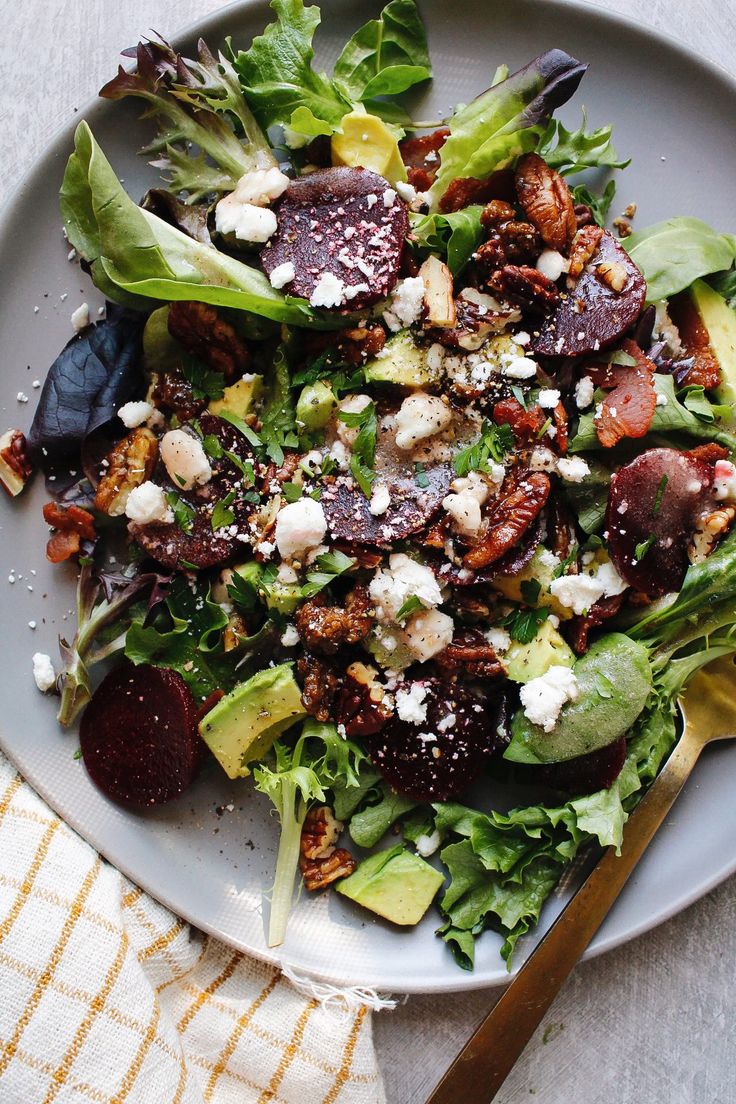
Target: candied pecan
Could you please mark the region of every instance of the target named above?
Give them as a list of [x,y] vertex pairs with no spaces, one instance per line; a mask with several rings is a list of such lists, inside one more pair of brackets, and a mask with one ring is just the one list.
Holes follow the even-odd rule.
[[346,673],[344,684],[337,701],[335,711],[335,722],[343,726],[346,736],[351,737],[371,735],[380,731],[393,712],[386,700],[385,691],[378,681],[376,668],[357,662],[350,665]]
[[356,560],[356,567],[373,571],[382,562],[383,556],[380,551],[346,541],[342,542],[337,541],[333,547]]
[[668,309],[671,317],[677,328],[688,359],[693,361],[682,374],[678,373],[677,382],[682,386],[700,385],[709,390],[717,388],[720,381],[720,368],[718,360],[711,347],[708,332],[689,292],[685,290],[668,301]]
[[304,603],[296,613],[295,623],[301,639],[309,649],[324,655],[335,655],[345,644],[356,644],[365,638],[372,628],[375,612],[366,587],[359,584],[346,596],[344,607],[326,605],[325,593],[320,593]]
[[425,546],[441,550],[443,549],[450,532],[450,520],[449,515],[445,514],[429,526],[422,537],[421,533],[417,539]]
[[565,180],[536,153],[528,153],[521,157],[516,165],[515,182],[519,201],[528,219],[539,231],[544,242],[552,249],[564,251],[574,236],[577,226],[571,194]]
[[133,430],[114,446],[106,456],[107,463],[97,488],[94,503],[96,509],[110,516],[116,517],[124,515],[128,497],[133,489],[149,479],[156,462],[158,451],[157,439],[150,430],[140,427]]
[[552,415],[554,425],[556,432],[554,437],[554,441],[558,454],[564,457],[567,453],[568,447],[568,416],[563,403],[560,399],[553,410]]
[[546,419],[543,409],[537,405],[525,409],[515,397],[508,397],[496,403],[493,409],[493,421],[498,425],[510,424],[516,444],[523,444],[536,439]]
[[506,202],[500,199],[494,199],[485,205],[480,217],[481,224],[484,228],[489,229],[499,224],[513,220],[516,216],[513,206]]
[[271,490],[271,484],[274,483],[280,487],[285,483],[291,481],[299,466],[301,455],[297,452],[287,452],[281,465],[279,466],[272,462],[268,467],[263,477],[263,485],[265,489],[274,493],[279,488],[275,487]]
[[548,507],[547,527],[551,538],[553,552],[562,560],[567,559],[576,540],[576,532],[572,514],[564,502],[559,496],[555,496],[551,501]]
[[488,288],[505,300],[517,304],[521,307],[535,313],[543,313],[553,308],[559,301],[559,291],[554,282],[535,268],[522,265],[507,264],[490,275],[487,284]]
[[[485,270],[490,272],[508,263],[521,263],[533,261],[541,251],[542,245],[540,237],[536,229],[531,223],[518,220],[509,206],[501,201],[495,201],[487,205],[481,218],[488,231],[488,238],[476,251],[474,258]],[[503,218],[498,217],[502,210],[510,211],[510,216]]]
[[182,421],[187,421],[202,413],[207,407],[207,398],[196,398],[192,385],[184,376],[180,369],[173,368],[158,376],[153,393],[153,398],[156,406],[167,412],[174,414]]
[[304,822],[301,835],[299,864],[306,889],[310,891],[323,888],[339,878],[352,873],[358,863],[347,850],[335,846],[343,827],[343,823],[336,819],[328,806],[316,806],[309,810]]
[[359,327],[343,331],[341,335],[339,345],[349,360],[353,363],[359,363],[366,359],[374,357],[379,353],[385,344],[387,334],[381,325],[367,325],[363,327]]
[[594,603],[585,615],[576,616],[564,624],[564,632],[571,646],[577,655],[581,655],[587,652],[589,646],[588,639],[589,633],[592,629],[600,626],[618,613],[624,600],[625,594],[620,594],[601,599]]
[[487,179],[465,178],[458,178],[452,181],[439,201],[439,210],[444,213],[450,213],[464,208],[472,204],[487,203],[495,198],[513,202],[514,196],[514,179],[512,170],[502,169],[493,173]]
[[170,305],[168,319],[168,331],[188,351],[206,363],[212,370],[222,373],[229,384],[241,377],[250,364],[250,354],[246,345],[233,326],[222,318],[217,310],[208,304],[192,301],[178,301]]
[[623,438],[640,438],[648,432],[656,407],[656,394],[653,377],[656,366],[645,355],[635,342],[627,339],[622,344],[621,349],[636,362],[633,366],[620,365],[611,363],[590,366],[588,372],[598,386],[609,390],[594,421],[599,442],[606,448],[614,447]]
[[594,224],[585,226],[577,231],[573,239],[569,257],[569,276],[575,279],[580,276],[585,267],[596,252],[598,248],[603,232],[600,226]]
[[590,206],[581,203],[574,205],[574,212],[578,229],[588,226],[595,223],[593,212]]
[[424,193],[430,188],[434,180],[435,172],[430,172],[427,168],[411,167],[407,167],[407,182],[419,193]]
[[736,508],[728,505],[722,505],[700,519],[691,537],[688,547],[688,559],[691,564],[701,563],[712,553],[721,537],[729,530],[736,516]]
[[470,588],[458,589],[452,594],[452,604],[462,618],[466,621],[479,621],[487,619],[490,613],[490,607],[487,602],[470,592]]
[[434,181],[440,162],[438,152],[444,144],[450,132],[449,127],[441,127],[428,134],[405,139],[399,143],[399,149],[403,163],[409,170],[407,174],[410,183],[419,191],[426,191]]
[[317,720],[323,723],[332,719],[332,708],[335,696],[341,684],[341,678],[337,671],[324,660],[307,652],[297,660],[297,670],[302,686],[301,700],[307,712]]
[[246,622],[239,613],[233,613],[228,617],[228,622],[223,631],[223,651],[228,652],[233,651],[239,646],[241,639],[247,637],[248,633]]
[[93,542],[96,538],[93,515],[86,510],[74,505],[65,507],[53,501],[43,505],[43,519],[55,529],[47,544],[47,559],[54,564],[68,559],[79,552],[82,538]]
[[19,429],[10,429],[0,437],[0,484],[10,497],[15,497],[22,491],[33,471],[33,465],[27,453],[27,443],[24,435]]
[[488,521],[488,526],[480,542],[464,555],[464,565],[472,569],[481,568],[498,560],[520,541],[544,507],[550,492],[550,479],[545,473],[534,471],[520,475],[514,474],[507,476],[498,498],[492,509]]
[[723,460],[728,459],[730,455],[729,451],[725,447],[714,442],[708,442],[688,450],[685,454],[693,459],[698,460],[710,464],[714,464],[719,460]]
[[505,667],[496,654],[494,649],[478,629],[467,629],[455,636],[450,644],[434,658],[434,662],[445,672],[454,675],[461,674],[473,678],[489,679],[505,675]]
[[329,855],[316,859],[310,860],[300,856],[300,867],[305,887],[309,891],[315,891],[324,888],[339,879],[351,875],[356,868],[357,863],[353,856],[344,848],[338,848]]

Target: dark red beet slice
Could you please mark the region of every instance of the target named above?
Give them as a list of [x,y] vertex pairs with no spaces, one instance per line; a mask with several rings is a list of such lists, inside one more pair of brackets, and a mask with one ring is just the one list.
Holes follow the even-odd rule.
[[[456,684],[431,678],[417,681],[428,690],[425,699],[427,710],[426,720],[418,724],[403,721],[395,713],[380,734],[369,739],[369,755],[393,788],[423,801],[445,800],[460,793],[471,784],[496,749],[503,745],[503,737],[498,735],[499,722],[493,706],[487,700]],[[416,683],[406,682],[397,687],[397,691],[408,689]]]
[[562,762],[532,768],[535,778],[545,785],[575,795],[583,795],[610,788],[622,770],[626,756],[626,739],[623,735],[613,743],[586,755]]
[[414,474],[397,472],[380,476],[380,480],[388,486],[391,502],[385,513],[375,516],[371,514],[368,501],[359,487],[351,480],[339,481],[322,493],[321,501],[332,539],[366,545],[385,545],[405,538],[423,528],[440,508],[442,501],[447,494],[454,474],[449,464],[439,464],[426,469],[427,487],[418,486]]
[[[538,354],[553,357],[562,357],[586,355],[609,346],[619,339],[636,320],[643,306],[646,294],[646,284],[642,274],[626,252],[610,233],[604,231],[597,251],[586,266],[575,286],[544,321],[537,336],[532,339],[533,350]],[[601,264],[612,264],[616,266],[614,279],[623,269],[626,281],[621,291],[617,291],[604,282],[598,269]]]
[[[210,459],[213,475],[211,480],[202,487],[187,492],[173,486],[163,465],[159,463],[152,479],[168,491],[174,491],[195,510],[190,530],[186,532],[177,524],[150,523],[146,525],[131,523],[128,531],[149,555],[163,565],[172,569],[185,563],[201,569],[212,567],[229,560],[238,550],[243,551],[244,543],[238,540],[238,535],[247,532],[247,519],[254,506],[239,495],[230,507],[234,511],[237,534],[215,535],[211,522],[211,504],[227,496],[230,491],[242,484],[242,474],[234,463],[224,455],[217,459]],[[252,461],[252,451],[244,436],[233,426],[223,419],[211,414],[202,414],[198,420],[203,435],[216,437],[224,450],[234,454],[244,461]]]
[[360,291],[340,304],[347,309],[359,309],[386,297],[396,283],[409,226],[407,208],[395,195],[387,207],[383,196],[391,187],[384,178],[367,169],[342,167],[316,171],[292,182],[278,203],[278,230],[261,252],[261,262],[268,275],[280,264],[292,262],[297,275],[285,288],[289,294],[309,299],[323,274],[331,273],[348,288],[361,287]]
[[136,808],[144,808],[165,803],[177,797],[187,789],[194,779],[200,760],[200,740],[197,727],[197,706],[187,684],[179,674],[170,670],[147,665],[135,666],[126,662],[108,674],[94,694],[82,717],[80,728],[80,743],[83,760],[92,780],[105,794],[121,804]]
[[[652,598],[677,590],[681,586],[688,564],[687,547],[697,520],[710,504],[714,467],[685,453],[672,449],[650,449],[612,475],[606,520],[611,558],[618,571],[631,586]],[[635,554],[638,545],[641,558]]]

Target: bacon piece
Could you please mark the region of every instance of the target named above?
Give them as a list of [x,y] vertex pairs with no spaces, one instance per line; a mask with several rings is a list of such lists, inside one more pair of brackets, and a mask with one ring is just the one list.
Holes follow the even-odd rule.
[[656,394],[653,377],[656,367],[633,341],[625,340],[622,344],[622,350],[637,362],[634,366],[610,364],[592,367],[588,372],[597,385],[604,388],[612,388],[606,396],[595,420],[596,433],[601,444],[607,448],[613,447],[624,438],[641,438],[648,432],[656,409]]
[[434,181],[440,161],[437,154],[444,144],[450,132],[449,127],[440,127],[431,133],[406,139],[399,143],[399,150],[403,161],[408,170],[407,175],[409,183],[418,191],[422,192],[427,190]]
[[46,554],[49,561],[53,563],[63,562],[79,552],[82,538],[93,542],[96,538],[93,515],[83,508],[73,505],[66,507],[54,502],[49,502],[43,506],[43,516],[45,521],[56,530],[48,540]]
[[550,492],[550,479],[544,472],[528,472],[520,476],[513,474],[506,479],[498,500],[491,512],[487,531],[481,541],[464,556],[464,565],[472,569],[482,568],[499,559],[519,542],[544,507]]
[[718,387],[720,380],[720,365],[711,347],[708,332],[689,292],[685,290],[668,301],[668,311],[679,332],[681,341],[686,351],[687,357],[692,360],[692,365],[677,377],[680,387],[699,385],[710,391]]

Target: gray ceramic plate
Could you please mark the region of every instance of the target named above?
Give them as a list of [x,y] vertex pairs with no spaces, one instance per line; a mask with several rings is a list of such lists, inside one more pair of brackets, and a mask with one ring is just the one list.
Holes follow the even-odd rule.
[[[76,735],[59,731],[54,719],[55,701],[41,696],[32,682],[30,656],[35,649],[56,655],[56,636],[74,634],[74,572],[44,562],[46,531],[39,511],[45,497],[40,478],[21,501],[0,506],[0,585],[2,589],[3,660],[0,667],[1,743],[7,754],[56,811],[132,879],[190,921],[243,950],[337,982],[368,985],[392,992],[450,991],[499,983],[507,977],[498,952],[500,940],[490,932],[480,941],[474,974],[460,972],[433,931],[437,917],[430,914],[416,930],[400,931],[342,903],[335,893],[299,901],[292,915],[287,942],[276,957],[264,944],[262,893],[271,883],[277,834],[266,802],[244,782],[233,784],[211,769],[181,801],[145,817],[122,812],[95,790],[75,756]],[[467,0],[455,11],[443,0],[422,0],[436,77],[420,111],[423,118],[441,117],[485,88],[500,61],[516,68],[547,48],[558,45],[591,65],[574,105],[562,114],[568,123],[577,121],[582,102],[592,124],[614,121],[617,148],[634,159],[620,180],[616,209],[636,201],[638,226],[677,214],[697,214],[722,230],[734,230],[732,181],[736,178],[736,148],[730,140],[736,108],[736,85],[728,76],[676,46],[592,7],[542,0],[515,0],[515,4]],[[0,228],[0,254],[4,276],[0,326],[4,371],[0,386],[1,424],[28,427],[38,392],[32,388],[71,334],[70,311],[84,300],[96,307],[101,301],[85,276],[68,262],[58,214],[57,192],[73,138],[69,127],[53,143],[5,211]],[[590,954],[606,950],[657,924],[712,888],[736,868],[736,757],[728,746],[712,748],[593,944]],[[156,177],[135,154],[145,134],[132,107],[98,102],[83,112],[131,194],[137,198]],[[370,0],[324,0],[319,59],[329,63],[351,32],[381,6]],[[229,35],[243,45],[268,22],[266,4],[237,3],[196,28],[214,47]],[[190,48],[196,36],[191,32],[176,43]],[[15,401],[20,390],[32,397],[28,406]],[[215,809],[233,804],[219,817]]]

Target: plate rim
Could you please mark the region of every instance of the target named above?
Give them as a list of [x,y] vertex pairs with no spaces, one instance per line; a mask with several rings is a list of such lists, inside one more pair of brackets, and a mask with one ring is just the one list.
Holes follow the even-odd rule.
[[[276,951],[250,946],[214,923],[187,915],[187,910],[172,902],[171,896],[129,870],[124,855],[112,857],[116,847],[99,847],[88,838],[80,819],[72,809],[60,814],[57,801],[44,780],[32,781],[25,776],[2,726],[0,730],[0,748],[23,779],[80,838],[123,874],[156,900],[197,929],[258,960],[277,967],[293,963]],[[580,12],[585,18],[613,28],[618,27],[679,55],[690,64],[695,64],[727,87],[736,99],[736,75],[711,57],[700,55],[677,36],[640,23],[632,16],[599,7],[593,0],[525,0],[530,4],[558,14]],[[21,205],[37,177],[41,177],[48,163],[55,164],[67,149],[71,155],[75,130],[81,121],[91,119],[112,109],[111,102],[92,96],[74,111],[74,118],[56,126],[39,153],[0,207],[0,239],[11,229],[17,206]],[[736,872],[736,852],[731,855],[709,877],[663,907],[656,908],[639,922],[602,938],[597,936],[581,958],[584,962],[613,950],[664,923],[706,895]],[[406,982],[391,989],[394,994],[423,994],[463,992],[505,986],[513,977],[520,964],[518,960],[509,975],[488,979],[457,969],[445,981],[428,984]],[[169,37],[174,47],[196,35],[204,37],[220,30],[235,13],[262,8],[267,15],[268,0],[232,0],[216,11],[186,25]],[[297,973],[316,980],[343,985],[360,985],[360,979],[345,982],[345,975],[313,968],[303,971],[297,966]],[[417,0],[420,13],[424,2],[431,4],[437,0]]]

